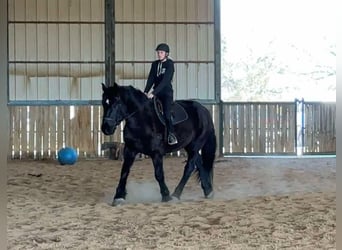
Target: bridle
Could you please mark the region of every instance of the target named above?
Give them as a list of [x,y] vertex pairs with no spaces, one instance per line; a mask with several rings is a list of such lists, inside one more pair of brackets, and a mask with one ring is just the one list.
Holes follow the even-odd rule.
[[143,109],[148,102],[149,104],[149,100],[148,100],[136,110],[129,114],[124,117],[117,125],[117,121],[115,119],[108,117],[103,118],[104,121],[114,121],[115,123],[115,127],[119,125],[121,122],[121,121],[126,120],[128,120],[135,115],[135,114]]

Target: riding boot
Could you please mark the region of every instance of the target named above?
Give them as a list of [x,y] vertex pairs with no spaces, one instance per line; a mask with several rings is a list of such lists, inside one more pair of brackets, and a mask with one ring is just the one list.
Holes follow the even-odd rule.
[[174,145],[178,143],[178,141],[174,133],[173,125],[171,124],[171,120],[167,119],[166,120],[167,133],[168,137],[167,135],[168,143],[170,145]]
[[161,96],[159,96],[163,106],[163,110],[167,131],[167,137],[168,143],[169,145],[173,145],[178,143],[177,139],[174,133],[174,129],[172,124],[171,115],[171,105],[173,101],[173,97],[172,93],[168,93],[168,94]]

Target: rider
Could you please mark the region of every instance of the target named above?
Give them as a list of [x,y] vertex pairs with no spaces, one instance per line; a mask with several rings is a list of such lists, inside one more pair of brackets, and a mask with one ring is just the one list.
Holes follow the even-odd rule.
[[[155,95],[161,101],[163,108],[163,114],[164,114],[167,131],[168,139],[168,144],[173,145],[178,143],[176,136],[174,134],[174,129],[171,120],[171,105],[173,101],[173,89],[171,84],[174,72],[174,63],[170,57],[169,59],[169,54],[170,50],[168,45],[166,43],[162,43],[157,46],[156,51],[158,59],[152,63],[148,78],[146,84],[144,92],[148,98],[153,98]],[[150,91],[153,85],[153,90],[151,93]]]

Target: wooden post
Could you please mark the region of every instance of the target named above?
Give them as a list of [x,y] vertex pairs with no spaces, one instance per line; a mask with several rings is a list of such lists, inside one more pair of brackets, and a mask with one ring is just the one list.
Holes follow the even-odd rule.
[[215,77],[214,75],[215,81],[215,100],[218,105],[219,110],[218,114],[219,116],[218,120],[219,120],[218,132],[219,136],[218,141],[218,156],[222,157],[223,153],[223,120],[224,118],[222,114],[223,114],[223,104],[221,100],[221,36],[220,13],[220,0],[215,0],[214,3],[214,51]]
[[0,148],[0,243],[0,249],[7,249],[7,205],[6,185],[7,181],[7,163],[9,136],[9,114],[7,105],[8,99],[8,51],[7,44],[8,40],[7,13],[7,0],[0,0],[0,67],[0,85],[1,89],[0,94],[0,111],[1,115],[0,124],[0,137],[2,142]]
[[109,86],[113,85],[113,84],[115,80],[115,0],[105,0],[105,77],[106,85]]

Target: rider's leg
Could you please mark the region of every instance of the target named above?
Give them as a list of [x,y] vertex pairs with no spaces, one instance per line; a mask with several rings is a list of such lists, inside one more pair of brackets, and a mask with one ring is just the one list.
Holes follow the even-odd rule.
[[171,95],[165,95],[160,98],[163,106],[163,111],[166,125],[168,138],[168,143],[171,145],[178,143],[177,139],[174,133],[174,128],[172,124],[171,117],[171,105],[173,101],[173,96]]

